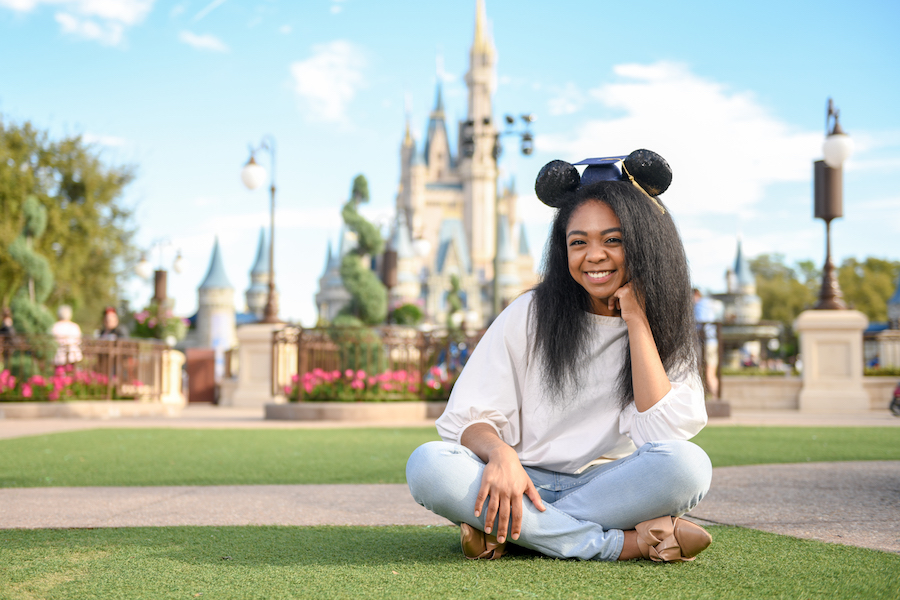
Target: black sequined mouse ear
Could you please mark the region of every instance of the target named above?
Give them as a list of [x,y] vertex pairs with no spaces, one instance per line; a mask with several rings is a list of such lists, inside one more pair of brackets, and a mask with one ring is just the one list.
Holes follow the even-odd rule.
[[566,200],[580,186],[581,178],[577,169],[570,163],[560,160],[554,160],[544,166],[537,176],[535,184],[535,191],[538,198],[545,204],[554,208],[559,208]]
[[644,149],[634,151],[625,158],[624,163],[625,168],[638,185],[652,197],[657,196],[667,190],[672,180],[672,172],[671,168],[665,159],[657,153]]

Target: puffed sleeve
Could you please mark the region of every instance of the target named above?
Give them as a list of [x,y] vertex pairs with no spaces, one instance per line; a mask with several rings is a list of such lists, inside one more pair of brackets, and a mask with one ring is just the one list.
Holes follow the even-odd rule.
[[530,293],[520,297],[508,306],[492,324],[476,347],[454,386],[445,411],[435,424],[443,440],[459,444],[463,432],[470,426],[477,423],[485,423],[493,427],[504,442],[512,446],[519,444],[521,430],[520,423],[521,394],[527,366],[527,324]]
[[707,423],[707,416],[702,383],[698,374],[692,373],[684,381],[671,381],[671,389],[663,398],[647,411],[639,412],[633,402],[622,411],[619,418],[619,430],[621,434],[630,437],[636,446],[640,447],[647,442],[671,440],[688,440],[697,434]]

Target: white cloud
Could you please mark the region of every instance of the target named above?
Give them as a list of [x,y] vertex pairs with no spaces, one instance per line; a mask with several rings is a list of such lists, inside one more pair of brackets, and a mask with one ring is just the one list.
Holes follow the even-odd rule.
[[116,46],[122,41],[124,26],[119,23],[107,21],[105,22],[82,18],[63,12],[55,14],[55,19],[64,33],[70,34],[87,39],[94,40],[106,45]]
[[229,52],[228,46],[218,38],[210,34],[198,35],[186,30],[179,33],[179,40],[197,49],[204,50],[208,50],[218,52]]
[[342,3],[343,5],[344,0],[331,0],[330,12],[333,14],[339,14],[343,9]]
[[64,33],[70,34],[87,39],[95,40],[108,45],[117,45],[122,41],[125,29],[142,22],[151,9],[155,0],[0,0],[0,5],[19,12],[29,12],[42,5],[59,7],[54,17]]
[[309,108],[313,116],[329,122],[346,122],[346,109],[364,83],[362,70],[366,62],[361,50],[348,41],[337,40],[332,42],[313,46],[313,56],[306,60],[293,63],[290,67],[295,92]]
[[288,35],[292,33],[292,26],[287,24],[280,26],[279,31],[280,34]]
[[208,4],[195,15],[192,20],[195,22],[199,21],[207,16],[211,12],[217,8],[227,0],[213,0]]
[[768,185],[779,182],[809,180],[810,162],[819,156],[822,139],[821,133],[798,131],[768,113],[751,94],[730,91],[724,86],[693,74],[683,65],[662,62],[648,65],[618,65],[614,70],[621,81],[603,85],[589,92],[590,97],[620,116],[585,120],[576,131],[566,135],[541,136],[541,149],[553,151],[572,159],[621,153],[644,147],[660,153],[673,166],[673,187],[662,197],[682,215],[704,213],[739,214],[761,200]]
[[550,115],[566,115],[575,113],[582,109],[587,100],[586,96],[574,83],[570,82],[557,91],[556,95],[548,101],[548,111]]

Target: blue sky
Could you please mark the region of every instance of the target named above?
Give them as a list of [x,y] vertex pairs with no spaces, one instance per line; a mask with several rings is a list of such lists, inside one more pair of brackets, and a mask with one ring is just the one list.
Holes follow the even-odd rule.
[[[281,294],[281,316],[310,325],[315,321],[314,295],[324,266],[327,242],[337,238],[341,209],[356,173],[368,176],[372,200],[366,214],[385,222],[391,214],[399,176],[399,149],[407,113],[420,144],[440,79],[449,122],[464,118],[466,109],[464,78],[474,26],[475,0],[439,3],[404,0],[195,0],[0,0],[0,112],[7,121],[30,121],[56,136],[82,134],[109,164],[136,164],[138,175],[124,199],[135,211],[139,245],[147,248],[157,239],[172,242],[153,253],[152,260],[168,268],[180,248],[189,267],[168,280],[178,314],[193,314],[215,235],[219,236],[226,268],[241,308],[260,228],[268,225],[268,196],[264,190],[246,191],[239,178],[250,145],[269,133],[276,139],[276,281]],[[821,157],[827,97],[833,97],[857,150],[844,168],[844,218],[832,223],[834,258],[875,256],[900,260],[900,109],[900,35],[900,3],[895,1],[726,3],[645,1],[637,5],[600,1],[485,0],[499,61],[494,115],[535,113],[536,153],[523,158],[510,138],[500,164],[504,177],[515,178],[533,254],[539,259],[551,213],[537,202],[532,191],[535,174],[548,160],[622,154],[643,146],[661,153],[673,165],[674,183],[664,197],[681,229],[696,284],[720,292],[740,234],[747,255],[778,251],[791,260],[824,260],[824,224],[812,218],[812,161]],[[135,277],[128,290],[134,305],[143,305],[153,291]],[[258,158],[268,168],[269,155]]]

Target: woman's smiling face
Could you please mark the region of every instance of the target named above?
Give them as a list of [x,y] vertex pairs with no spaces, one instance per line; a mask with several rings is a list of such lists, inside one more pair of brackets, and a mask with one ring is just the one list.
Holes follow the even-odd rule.
[[572,214],[566,229],[566,239],[569,271],[574,280],[580,284],[590,295],[592,302],[592,312],[599,315],[616,316],[618,312],[609,308],[609,298],[623,285],[628,282],[625,260],[621,226],[619,219],[608,205],[598,200],[589,200],[580,205]]

